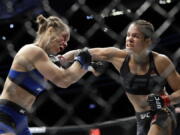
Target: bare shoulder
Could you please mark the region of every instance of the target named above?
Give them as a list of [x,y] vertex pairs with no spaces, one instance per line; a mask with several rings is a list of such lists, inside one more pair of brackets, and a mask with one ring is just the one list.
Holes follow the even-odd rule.
[[17,56],[22,56],[29,59],[34,59],[35,56],[36,58],[42,56],[40,57],[45,56],[47,56],[46,52],[41,48],[35,45],[31,44],[30,45],[26,45],[24,46],[18,51]]
[[31,55],[39,52],[40,53],[44,52],[43,49],[37,46],[32,44],[27,44],[29,45],[25,45],[18,51],[18,55],[20,53],[31,53]]
[[174,66],[170,58],[167,56],[166,55],[155,52],[153,52],[154,59],[155,65],[157,69],[160,73],[165,72],[163,71],[169,68],[174,69]]
[[166,55],[155,52],[153,52],[153,57],[154,55],[155,62],[160,62],[162,64],[170,64],[171,62],[170,58],[167,56]]
[[48,57],[44,50],[41,48],[35,45],[31,44],[30,45],[26,45],[21,48],[18,52],[15,57],[16,60],[23,60],[21,59],[28,61],[32,63],[34,63],[34,61],[43,60],[47,60],[48,58]]

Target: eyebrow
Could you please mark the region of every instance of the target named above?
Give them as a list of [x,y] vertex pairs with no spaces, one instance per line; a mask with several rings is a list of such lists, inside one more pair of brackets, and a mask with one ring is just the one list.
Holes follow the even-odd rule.
[[[143,33],[131,33],[132,36],[132,34],[135,35],[142,35],[143,37]],[[130,34],[128,31],[127,34]]]

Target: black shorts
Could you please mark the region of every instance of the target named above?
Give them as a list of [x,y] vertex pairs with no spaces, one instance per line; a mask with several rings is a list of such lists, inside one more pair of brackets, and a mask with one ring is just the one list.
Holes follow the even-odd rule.
[[168,108],[162,109],[163,110],[153,111],[148,111],[144,112],[136,113],[137,125],[137,135],[147,135],[150,128],[151,124],[156,124],[160,127],[165,128],[165,124],[167,126],[166,120],[169,116],[171,118],[173,123],[172,123],[174,130],[176,126],[176,117],[173,106]]

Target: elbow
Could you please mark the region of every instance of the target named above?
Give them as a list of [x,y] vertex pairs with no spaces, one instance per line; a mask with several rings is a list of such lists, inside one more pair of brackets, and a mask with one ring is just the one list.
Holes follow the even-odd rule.
[[66,83],[59,85],[59,87],[63,88],[67,88],[72,84],[68,83],[64,84]]
[[70,85],[74,83],[75,82],[73,82],[70,80],[63,80],[65,81],[61,81],[57,84],[58,86],[59,87],[64,88],[68,88]]

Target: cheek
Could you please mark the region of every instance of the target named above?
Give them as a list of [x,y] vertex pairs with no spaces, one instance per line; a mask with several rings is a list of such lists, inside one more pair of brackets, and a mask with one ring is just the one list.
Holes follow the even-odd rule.
[[59,42],[57,41],[55,41],[51,43],[51,45],[53,48],[58,46]]
[[140,52],[138,53],[143,52],[147,50],[147,47],[144,45],[141,45],[138,49],[137,47],[137,52]]
[[50,46],[49,46],[51,51],[55,51],[56,49],[57,48],[55,43],[53,41]]
[[144,49],[145,47],[145,45],[141,42],[136,42],[134,45],[135,50],[139,51]]

